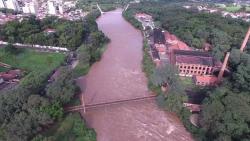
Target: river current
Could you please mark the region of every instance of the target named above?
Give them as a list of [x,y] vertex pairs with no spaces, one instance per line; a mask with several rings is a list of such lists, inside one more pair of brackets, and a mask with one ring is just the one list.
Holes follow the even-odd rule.
[[[142,61],[143,53],[142,49],[143,45],[143,38],[141,32],[128,23],[122,16],[122,11],[119,9],[106,13],[97,19],[98,26],[101,31],[112,40],[107,46],[107,48],[103,55],[101,60],[93,65],[85,78],[80,79],[81,88],[84,89],[84,98],[85,104],[91,104],[114,101],[125,99],[131,99],[146,96],[151,93],[147,87],[147,79],[142,70]],[[121,104],[96,108],[97,109],[89,109],[84,115],[88,125],[96,130],[98,141],[189,141],[193,140],[190,134],[186,130],[178,118],[174,114],[161,110],[157,105],[154,100],[143,100],[145,101],[133,102],[128,102]]]

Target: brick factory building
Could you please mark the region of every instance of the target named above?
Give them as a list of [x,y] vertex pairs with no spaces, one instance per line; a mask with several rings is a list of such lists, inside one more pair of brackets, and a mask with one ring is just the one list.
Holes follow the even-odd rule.
[[211,75],[204,75],[202,76],[193,76],[193,80],[196,85],[203,86],[215,86],[217,84],[218,80],[219,79],[215,76]]
[[189,77],[196,75],[212,75],[213,73],[214,68],[215,64],[215,61],[211,54],[211,53],[206,52],[194,51],[178,50],[174,50],[171,56],[171,63],[177,66],[180,75],[183,76],[191,76]]

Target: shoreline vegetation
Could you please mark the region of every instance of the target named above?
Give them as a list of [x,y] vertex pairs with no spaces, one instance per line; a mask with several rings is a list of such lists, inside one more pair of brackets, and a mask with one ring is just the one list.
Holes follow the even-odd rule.
[[[131,5],[129,9],[123,14],[124,18],[136,28],[140,29],[139,22],[135,20],[134,15],[137,12],[143,12],[151,15],[160,24],[163,29],[167,30],[176,35],[190,46],[196,48],[201,49],[202,43],[207,42],[213,46],[212,51],[213,55],[219,59],[223,58],[225,52],[230,51],[231,55],[229,62],[230,75],[223,79],[223,84],[215,87],[192,88],[193,91],[206,96],[205,100],[202,103],[202,109],[199,120],[200,126],[196,127],[191,124],[189,120],[191,113],[187,109],[183,108],[182,103],[186,100],[186,96],[168,94],[169,96],[162,95],[162,91],[156,91],[151,87],[152,85],[151,76],[155,74],[151,72],[155,69],[149,60],[148,47],[144,43],[144,48],[143,69],[147,76],[149,81],[149,88],[158,94],[157,101],[161,107],[177,114],[182,121],[187,130],[192,133],[195,139],[199,141],[216,140],[228,141],[245,140],[249,140],[250,129],[249,112],[250,106],[249,101],[250,97],[249,88],[250,65],[248,64],[250,61],[249,49],[246,49],[244,53],[239,53],[239,48],[249,25],[245,21],[221,17],[221,15],[201,13],[194,10],[186,10],[180,6],[175,7],[171,7],[171,2],[167,3],[167,5],[160,4],[156,2],[141,2],[143,3]],[[189,80],[184,80],[184,82],[189,87]]]
[[[94,11],[87,16],[75,29],[79,28],[86,27],[85,28],[82,34],[81,45],[71,46],[71,49],[74,50],[79,62],[75,69],[72,70],[70,66],[67,63],[67,57],[63,54],[37,52],[27,49],[20,49],[15,48],[11,51],[6,47],[0,50],[0,57],[15,68],[24,69],[26,74],[17,86],[9,90],[1,91],[0,98],[0,140],[21,140],[25,141],[29,140],[36,141],[43,141],[47,140],[60,141],[71,139],[73,141],[79,140],[84,141],[92,141],[96,140],[96,135],[93,129],[88,129],[81,118],[80,114],[65,114],[63,110],[63,106],[69,103],[78,103],[74,98],[75,94],[79,94],[80,90],[76,85],[75,80],[78,77],[87,73],[91,65],[100,59],[105,47],[109,40],[102,32],[98,30],[97,24],[95,20],[100,16],[100,12]],[[35,26],[37,22],[33,23],[34,20],[28,19],[27,22],[31,22]],[[56,69],[58,72],[57,76],[52,75]],[[9,38],[9,36],[5,36],[4,38]],[[71,42],[66,40],[67,44]],[[18,39],[17,35],[14,40]],[[53,22],[52,18],[49,22]],[[49,79],[53,81],[48,82]]]

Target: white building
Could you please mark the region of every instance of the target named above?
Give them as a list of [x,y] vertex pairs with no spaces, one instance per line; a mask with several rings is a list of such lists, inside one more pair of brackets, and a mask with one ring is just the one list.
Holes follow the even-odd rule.
[[58,9],[59,9],[59,13],[62,14],[64,14],[64,6],[61,4],[59,4]]
[[57,13],[56,9],[56,5],[55,1],[51,0],[48,0],[47,4],[48,6],[48,14],[52,15],[56,15]]
[[30,13],[30,11],[29,6],[25,4],[23,8],[22,6],[22,9],[23,13]]
[[66,7],[73,8],[76,6],[76,1],[65,1],[64,4]]
[[18,2],[15,0],[5,0],[5,4],[6,8],[15,10],[16,11],[20,11],[20,8]]
[[23,4],[25,4],[23,8],[22,6],[23,13],[37,14],[38,8],[38,4],[36,0],[30,2],[26,2]]
[[5,8],[5,4],[4,0],[0,0],[0,8]]
[[37,14],[38,8],[38,4],[37,3],[33,1],[32,4],[31,2],[29,8],[30,6],[30,13],[33,14]]

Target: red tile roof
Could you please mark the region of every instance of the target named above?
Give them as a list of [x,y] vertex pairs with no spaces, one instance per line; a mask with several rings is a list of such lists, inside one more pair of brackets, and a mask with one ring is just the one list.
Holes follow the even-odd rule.
[[167,31],[164,32],[165,39],[170,45],[168,46],[169,50],[175,50],[173,49],[180,50],[192,50],[187,44],[179,40],[176,36],[172,34]]
[[164,32],[166,42],[167,40],[172,41],[178,40],[178,39],[175,35],[171,34],[167,31]]
[[13,74],[8,74],[7,73],[0,75],[0,77],[1,77],[6,81],[13,79],[15,79],[17,76]]
[[151,20],[152,16],[144,13],[136,13],[136,15],[135,16],[139,18],[150,18]]
[[56,30],[51,28],[48,28],[44,30],[44,32],[51,33],[56,32]]
[[214,66],[214,59],[210,53],[206,52],[194,51],[178,50],[174,50],[174,58],[172,59],[175,59],[173,63],[177,63],[194,64],[205,65],[210,66]]

